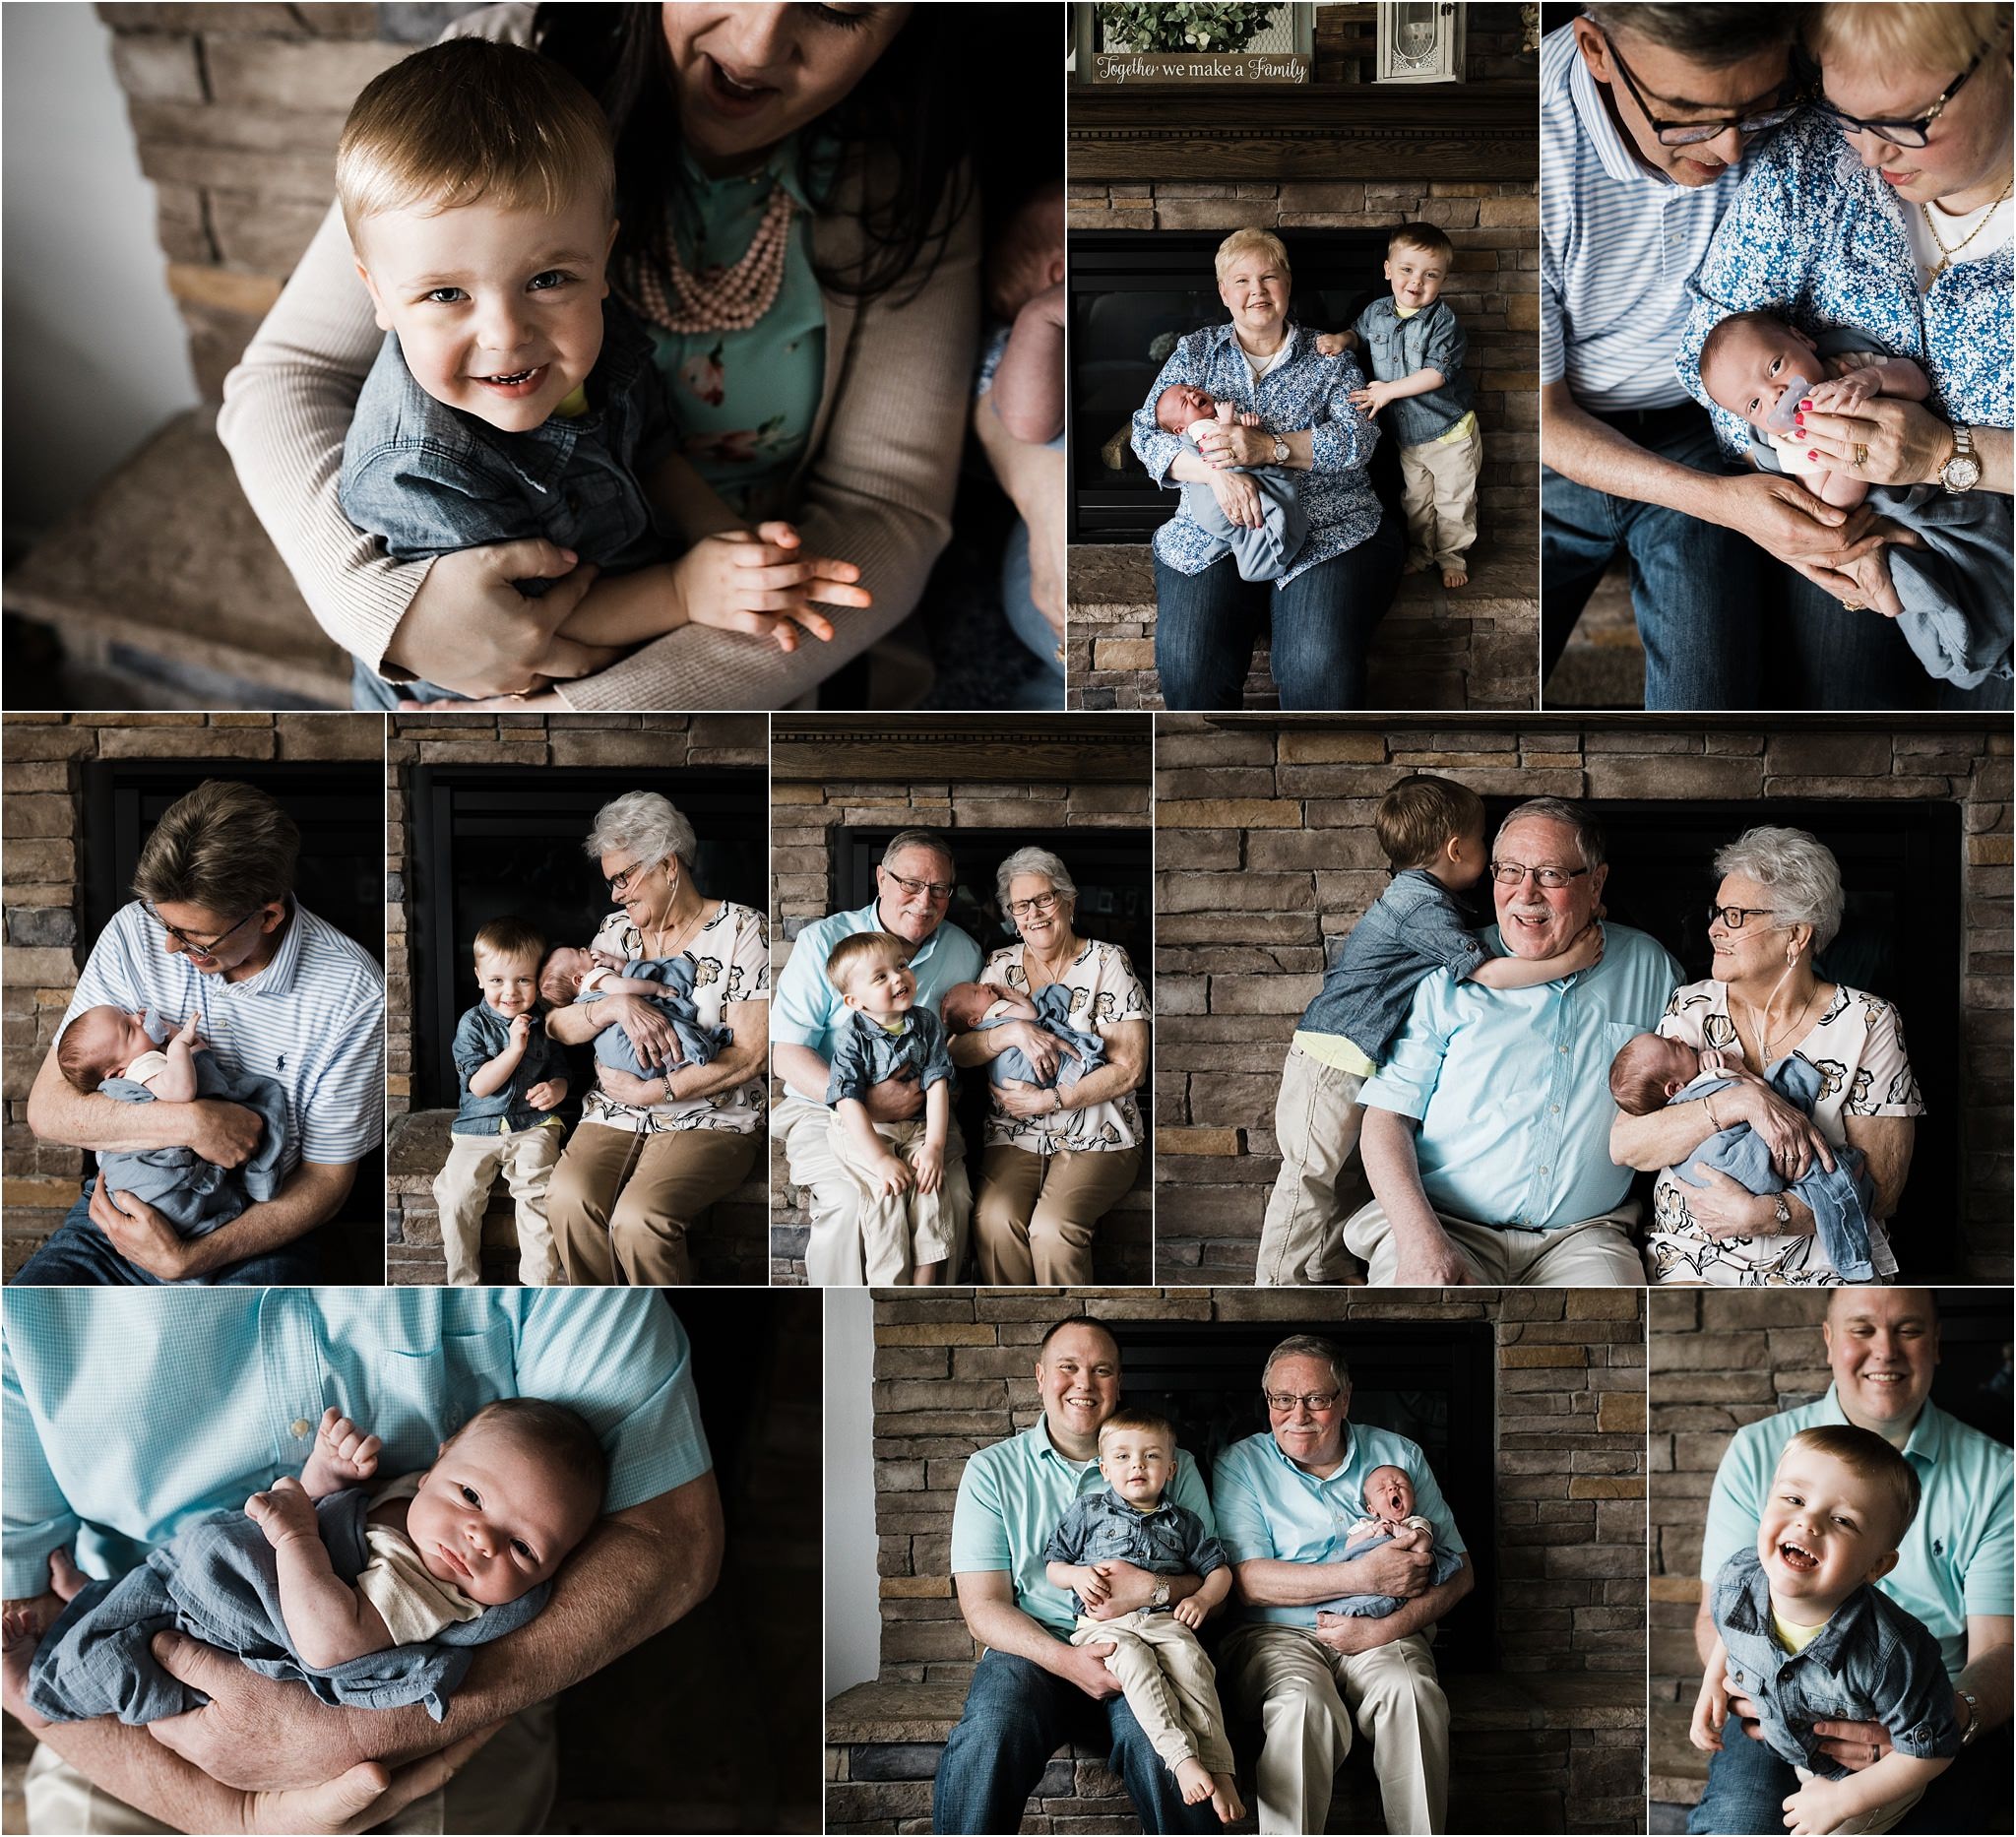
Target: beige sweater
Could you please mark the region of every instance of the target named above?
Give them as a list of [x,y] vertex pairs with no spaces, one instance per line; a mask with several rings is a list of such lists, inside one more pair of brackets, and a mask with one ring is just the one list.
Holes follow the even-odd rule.
[[[837,636],[783,655],[771,641],[700,626],[676,629],[598,673],[559,686],[566,705],[583,711],[786,708],[912,612],[948,538],[977,339],[979,225],[976,202],[954,226],[935,273],[919,293],[903,284],[865,304],[827,295],[824,387],[805,453],[789,483],[788,508],[808,551],[854,562],[876,602],[871,609],[830,607]],[[431,562],[396,563],[345,519],[337,499],[344,443],[360,389],[382,342],[339,214],[333,207],[273,309],[227,380],[218,428],[244,492],[322,626],[338,643],[394,679],[412,673],[384,664],[385,651]],[[845,182],[833,210],[812,223],[817,260],[846,272],[861,246],[858,174]],[[521,42],[529,35],[532,8],[500,5],[461,23]]]

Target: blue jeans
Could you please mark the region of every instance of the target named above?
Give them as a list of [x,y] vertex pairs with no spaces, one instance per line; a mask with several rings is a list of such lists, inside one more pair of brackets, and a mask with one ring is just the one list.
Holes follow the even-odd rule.
[[1172,1772],[1165,1765],[1120,1694],[1099,1703],[1029,1660],[989,1649],[976,1671],[962,1719],[952,1732],[940,1760],[933,1789],[932,1829],[937,1832],[1016,1832],[1021,1828],[1026,1801],[1060,1745],[1069,1741],[1088,1745],[1110,1739],[1109,1768],[1123,1780],[1145,1831],[1205,1833],[1220,1829],[1209,1802],[1184,1805]]
[[1260,629],[1272,617],[1270,665],[1283,710],[1354,709],[1364,705],[1366,655],[1373,630],[1389,608],[1404,563],[1405,539],[1390,510],[1366,541],[1308,569],[1284,586],[1241,581],[1228,555],[1194,575],[1183,575],[1155,558],[1158,611],[1154,649],[1165,706],[1171,710],[1238,709]]
[[1061,710],[1064,705],[1064,665],[1059,656],[1061,639],[1033,602],[1028,524],[1018,517],[1004,546],[1001,573],[1002,602],[1006,618],[1015,636],[1039,662],[1042,672],[1023,681],[1012,699],[1017,708]]
[[458,692],[417,679],[400,683],[390,683],[353,658],[352,684],[352,709],[368,711],[395,711],[400,700],[429,703],[462,701],[468,699]]
[[[1687,1820],[1689,1833],[1768,1833],[1783,1830],[1782,1802],[1799,1786],[1795,1771],[1765,1743],[1742,1735],[1732,1722],[1724,1749],[1711,1756],[1707,1789]],[[1896,1828],[1903,1833],[2006,1832],[2010,1827],[2010,1734],[2007,1725],[1981,1738],[1975,1751],[1966,1753],[1932,1783],[1919,1804]]]
[[[126,1260],[88,1214],[94,1179],[86,1181],[83,1193],[55,1232],[11,1280],[15,1286],[154,1286],[161,1280]],[[316,1283],[321,1273],[319,1257],[306,1238],[218,1270],[197,1280],[210,1284],[256,1286],[292,1286]]]

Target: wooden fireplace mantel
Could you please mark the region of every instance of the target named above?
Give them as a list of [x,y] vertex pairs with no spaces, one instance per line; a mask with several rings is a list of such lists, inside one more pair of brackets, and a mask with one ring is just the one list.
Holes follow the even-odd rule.
[[1148,716],[1136,713],[1076,713],[1034,716],[778,715],[772,725],[771,769],[773,780],[789,782],[1107,783],[1146,784],[1149,776],[1151,731]]
[[1289,91],[1232,90],[1209,85],[1072,89],[1069,108],[1069,167],[1073,180],[1207,180],[1389,179],[1495,180],[1538,170],[1538,83],[1506,81],[1393,93],[1359,85],[1315,85]]

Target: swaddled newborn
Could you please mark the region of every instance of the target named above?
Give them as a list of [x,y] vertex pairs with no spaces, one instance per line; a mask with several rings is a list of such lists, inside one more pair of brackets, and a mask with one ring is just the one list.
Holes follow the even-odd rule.
[[[1433,1522],[1415,1512],[1416,1496],[1411,1478],[1398,1466],[1386,1465],[1374,1468],[1367,1476],[1360,1497],[1365,1513],[1349,1527],[1343,1560],[1349,1562],[1388,1544],[1411,1550],[1431,1550],[1435,1558],[1430,1586],[1444,1583],[1461,1568],[1461,1556],[1435,1545]],[[1399,1596],[1354,1594],[1316,1604],[1318,1613],[1354,1617],[1382,1617],[1404,1605]]]
[[[1230,552],[1242,580],[1277,581],[1292,562],[1307,537],[1308,525],[1296,474],[1279,465],[1233,469],[1253,482],[1259,494],[1263,521],[1258,529],[1236,524],[1228,517],[1210,483],[1187,481],[1180,487],[1184,513],[1215,540],[1210,560]],[[1194,385],[1179,382],[1165,389],[1156,401],[1157,424],[1196,448],[1198,431],[1209,425],[1262,427],[1259,414],[1240,411],[1229,401],[1219,401]]]
[[947,1027],[957,1032],[987,1031],[1014,1020],[1031,1021],[1057,1041],[1061,1048],[1057,1068],[1051,1077],[1040,1077],[1022,1048],[1010,1045],[987,1062],[990,1083],[1021,1082],[1068,1091],[1082,1076],[1104,1063],[1103,1044],[1098,1035],[1073,1028],[1069,1023],[1072,989],[1062,982],[1050,982],[1034,995],[988,982],[975,982],[954,985],[943,997],[941,1008]]
[[196,1014],[158,1046],[146,1026],[147,1017],[108,1004],[82,1010],[65,1029],[57,1047],[58,1067],[75,1090],[127,1103],[187,1103],[200,1098],[232,1102],[256,1112],[264,1125],[254,1156],[234,1171],[207,1161],[185,1146],[97,1154],[99,1176],[110,1191],[129,1194],[157,1210],[184,1240],[203,1235],[236,1219],[249,1204],[273,1199],[282,1188],[288,1114],[284,1088],[271,1079],[223,1070],[199,1037]]
[[432,1467],[366,1489],[377,1470],[380,1440],[329,1408],[302,1475],[191,1524],[122,1578],[85,1585],[41,1637],[26,1612],[10,1610],[5,1622],[5,1663],[25,1670],[30,1707],[51,1723],[110,1715],[138,1725],[182,1712],[206,1700],[159,1667],[150,1647],[154,1634],[169,1626],[232,1654],[263,1676],[303,1682],[327,1704],[385,1709],[423,1702],[438,1722],[468,1670],[472,1649],[528,1623],[546,1603],[551,1578],[600,1514],[606,1463],[598,1437],[574,1411],[539,1399],[513,1398],[490,1404],[442,1444]]
[[594,1053],[598,1062],[647,1080],[665,1077],[682,1065],[708,1065],[732,1039],[731,1029],[702,1025],[692,996],[701,969],[690,955],[629,961],[610,953],[561,946],[549,952],[539,972],[540,994],[554,1006],[591,1002],[615,994],[636,994],[652,1001],[673,1028],[681,1055],[676,1063],[645,1065],[622,1027],[606,1026],[595,1037]]

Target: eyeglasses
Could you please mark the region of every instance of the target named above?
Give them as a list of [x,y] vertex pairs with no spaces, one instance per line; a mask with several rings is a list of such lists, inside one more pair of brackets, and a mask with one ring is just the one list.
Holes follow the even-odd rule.
[[1719,922],[1727,929],[1733,931],[1742,929],[1748,918],[1760,917],[1776,920],[1775,909],[1748,909],[1732,906],[1726,907],[1711,905],[1709,915],[1710,924]]
[[1034,916],[1048,916],[1058,905],[1060,895],[1053,891],[1031,898],[1009,902],[1008,911],[1012,918],[1019,919]]
[[1820,96],[1817,103],[1820,110],[1831,118],[1845,137],[1851,138],[1865,131],[1891,144],[1908,148],[1922,148],[1928,144],[1927,130],[1980,65],[1992,43],[1992,39],[1978,51],[1973,61],[1935,99],[1923,114],[1906,119],[1860,119],[1848,114]]
[[[1732,128],[1746,138],[1783,124],[1797,111],[1797,100],[1783,101],[1738,117],[1725,117],[1710,121],[1672,121],[1657,117],[1635,79],[1606,33],[1603,35],[1607,52],[1661,145],[1671,147],[1697,145],[1718,138]],[[1782,82],[1773,93],[1782,93],[1786,86]]]
[[605,877],[605,884],[610,897],[620,898],[627,894],[633,881],[659,863],[655,860],[636,862],[612,875]]
[[927,895],[933,902],[948,901],[956,890],[956,883],[915,880],[899,875],[884,866],[880,871],[897,887],[908,895],[914,896],[921,894]]
[[1492,879],[1500,885],[1517,886],[1530,874],[1542,889],[1558,890],[1574,878],[1589,874],[1589,868],[1568,869],[1551,865],[1535,867],[1515,862],[1491,861],[1488,870]]
[[1342,1391],[1334,1390],[1316,1393],[1276,1393],[1263,1390],[1263,1396],[1270,1410],[1276,1413],[1287,1414],[1292,1412],[1298,1404],[1312,1414],[1323,1414],[1336,1406]]
[[191,956],[208,958],[215,955],[218,947],[262,912],[265,908],[254,908],[224,931],[207,940],[200,940],[167,923],[150,902],[141,902],[148,918]]

